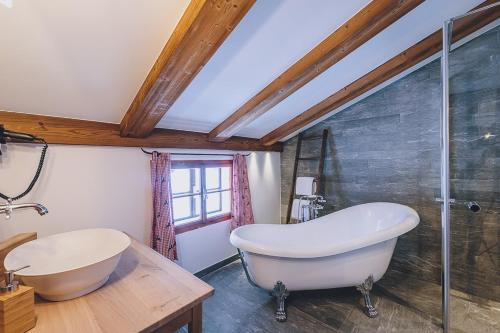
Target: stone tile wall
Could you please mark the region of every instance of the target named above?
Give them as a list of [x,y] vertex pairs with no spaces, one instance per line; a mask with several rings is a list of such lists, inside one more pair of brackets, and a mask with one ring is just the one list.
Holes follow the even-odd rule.
[[[440,192],[440,120],[441,97],[440,62],[435,61],[420,69],[306,131],[306,135],[320,134],[324,128],[330,129],[327,158],[324,176],[324,193],[328,201],[327,213],[357,204],[376,201],[396,202],[408,205],[417,210],[422,222],[416,229],[400,237],[389,269],[384,279],[408,277],[439,283],[440,279],[441,234],[440,205],[433,200]],[[500,301],[500,149],[500,26],[453,51],[450,61],[451,79],[451,159],[452,197],[461,200],[476,200],[482,205],[482,211],[475,214],[458,205],[452,209],[451,253],[452,257],[452,288],[476,295]],[[282,220],[286,216],[296,145],[296,137],[286,142],[282,156]],[[318,162],[303,161],[298,175],[314,175]],[[303,156],[319,154],[320,141],[304,143]],[[496,135],[487,140],[480,138],[487,133]]]

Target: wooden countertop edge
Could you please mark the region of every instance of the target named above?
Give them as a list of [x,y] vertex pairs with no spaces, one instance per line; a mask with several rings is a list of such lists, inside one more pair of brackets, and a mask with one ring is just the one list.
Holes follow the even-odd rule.
[[207,297],[202,300],[192,303],[192,306],[186,307],[182,311],[180,310],[176,311],[174,316],[173,314],[158,321],[146,328],[138,332],[141,333],[155,333],[160,329],[166,325],[179,316],[180,316],[202,302],[209,297],[213,295],[213,291],[212,294],[207,296]]
[[176,311],[168,315],[139,332],[144,333],[148,333],[153,332],[169,323],[170,321],[201,303],[215,294],[215,289],[204,281],[198,278],[174,262],[155,251],[146,245],[129,236],[132,241],[131,247],[163,270],[170,271],[173,266],[176,270],[184,272],[190,276],[194,282],[202,284],[207,288],[206,292],[195,301],[180,308]]

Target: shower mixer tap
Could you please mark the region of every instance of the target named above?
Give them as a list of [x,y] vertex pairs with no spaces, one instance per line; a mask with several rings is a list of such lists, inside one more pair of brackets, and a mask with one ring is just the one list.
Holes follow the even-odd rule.
[[[466,206],[469,210],[475,213],[480,211],[482,209],[481,208],[480,204],[476,201],[468,201],[462,200],[450,199],[449,201],[450,205],[458,204],[462,204]],[[438,202],[443,202],[443,199],[441,198],[436,198],[435,201]]]
[[479,212],[481,209],[480,204],[475,201],[468,201],[470,202],[465,202],[465,204],[469,210],[470,210],[475,213],[475,212]]

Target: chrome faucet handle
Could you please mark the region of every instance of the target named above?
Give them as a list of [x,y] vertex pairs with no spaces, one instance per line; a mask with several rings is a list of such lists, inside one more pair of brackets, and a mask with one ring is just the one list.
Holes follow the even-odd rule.
[[319,203],[326,203],[326,201],[323,196],[319,195],[317,195],[316,201]]
[[19,282],[14,280],[14,273],[23,269],[30,267],[30,265],[26,265],[24,266],[16,269],[4,271],[4,276],[5,282],[4,280],[5,285],[0,287],[0,292],[4,293],[7,292],[12,292],[17,290]]
[[8,198],[5,207],[5,219],[8,220],[11,218],[12,210],[13,212],[12,205],[12,199],[10,198]]

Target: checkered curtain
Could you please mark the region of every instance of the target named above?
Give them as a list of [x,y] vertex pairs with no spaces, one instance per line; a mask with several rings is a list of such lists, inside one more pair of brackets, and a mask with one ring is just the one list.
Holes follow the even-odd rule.
[[240,154],[236,154],[233,159],[232,178],[232,211],[231,230],[233,230],[240,226],[254,223],[254,217],[251,202],[251,196],[248,177],[247,166],[245,157]]
[[177,260],[177,255],[175,233],[172,211],[172,195],[170,175],[171,171],[171,157],[169,153],[162,153],[154,152],[150,163],[151,167],[151,176],[153,200],[153,215],[151,241],[151,247],[159,253],[172,260]]

